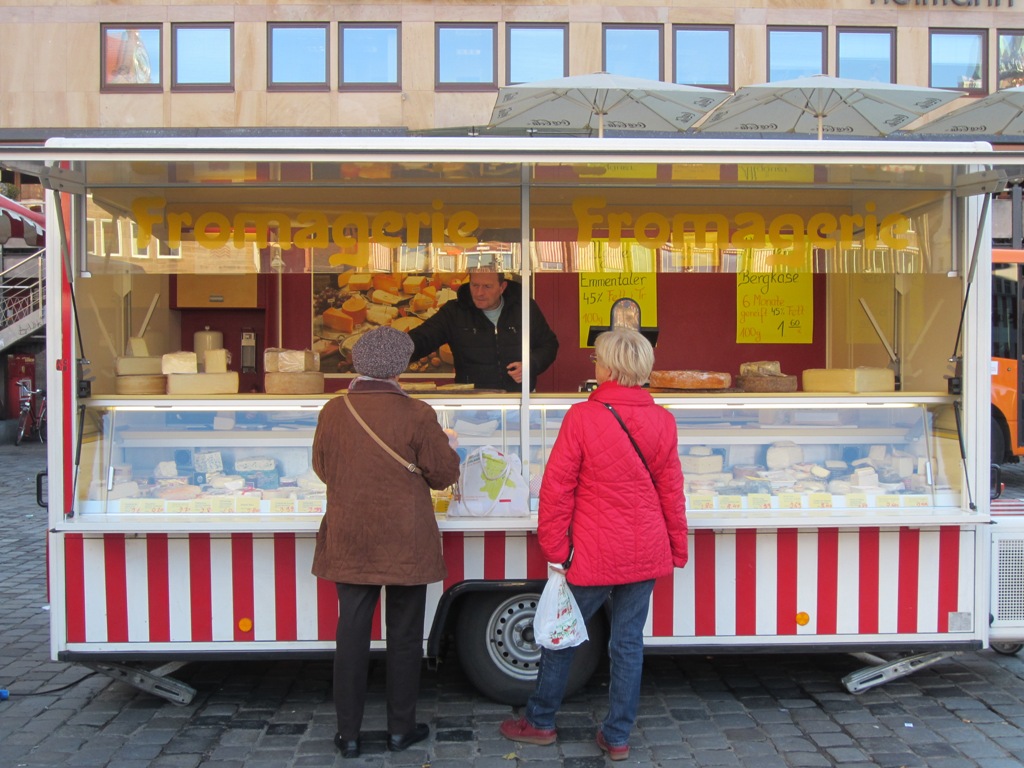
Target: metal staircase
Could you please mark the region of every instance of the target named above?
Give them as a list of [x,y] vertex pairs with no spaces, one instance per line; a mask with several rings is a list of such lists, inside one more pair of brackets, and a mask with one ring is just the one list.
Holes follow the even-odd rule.
[[28,337],[45,333],[45,251],[40,251],[0,272],[0,352]]

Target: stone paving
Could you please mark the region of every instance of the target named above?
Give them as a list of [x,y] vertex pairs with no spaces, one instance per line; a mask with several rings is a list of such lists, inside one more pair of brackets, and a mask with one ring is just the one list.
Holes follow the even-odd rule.
[[[0,767],[68,768],[301,768],[381,766],[400,768],[500,768],[504,766],[603,768],[607,762],[592,740],[606,698],[607,670],[601,669],[584,692],[566,703],[558,719],[559,742],[551,747],[516,745],[499,737],[496,726],[512,712],[476,694],[451,658],[437,671],[425,671],[420,717],[431,724],[431,738],[406,752],[391,754],[384,749],[383,668],[374,667],[362,758],[343,761],[334,749],[329,660],[211,661],[186,665],[174,675],[198,690],[191,704],[180,707],[79,666],[50,661],[45,566],[45,512],[34,503],[35,474],[45,467],[45,450],[35,443],[20,446],[0,445],[0,606],[0,687],[10,690],[10,700],[0,702]],[[839,680],[865,663],[849,655],[651,656],[646,663],[641,708],[628,764],[669,768],[814,768],[821,766],[900,768],[1018,768],[1024,764],[1024,659],[985,651],[963,654],[856,696],[847,693]]]

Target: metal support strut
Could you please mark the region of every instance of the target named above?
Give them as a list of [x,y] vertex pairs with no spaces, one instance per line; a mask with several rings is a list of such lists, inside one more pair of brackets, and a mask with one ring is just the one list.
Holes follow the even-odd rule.
[[171,662],[150,671],[115,662],[80,662],[83,666],[144,691],[162,698],[174,704],[184,706],[190,704],[196,693],[195,689],[181,682],[166,676],[180,669],[186,662]]
[[841,679],[849,693],[857,694],[889,681],[900,678],[956,655],[959,651],[943,651],[919,654],[888,661],[866,654],[853,654],[861,658],[880,662],[848,674]]

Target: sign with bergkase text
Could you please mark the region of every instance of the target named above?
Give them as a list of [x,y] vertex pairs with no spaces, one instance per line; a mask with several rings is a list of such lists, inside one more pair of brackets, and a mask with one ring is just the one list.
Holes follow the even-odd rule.
[[813,274],[803,272],[765,273],[743,272],[736,274],[736,342],[740,344],[810,344],[813,340]]

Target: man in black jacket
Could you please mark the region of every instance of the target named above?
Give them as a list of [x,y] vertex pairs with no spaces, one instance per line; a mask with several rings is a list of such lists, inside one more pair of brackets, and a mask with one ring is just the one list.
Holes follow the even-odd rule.
[[[456,382],[474,384],[476,388],[520,391],[523,374],[521,358],[521,318],[522,288],[520,284],[506,280],[503,274],[493,270],[480,269],[472,272],[468,283],[459,287],[456,300],[445,303],[435,315],[409,333],[416,347],[412,359],[418,359],[447,343],[453,355]],[[552,364],[557,354],[558,342],[537,304],[530,299],[530,390],[536,386],[536,377]]]

